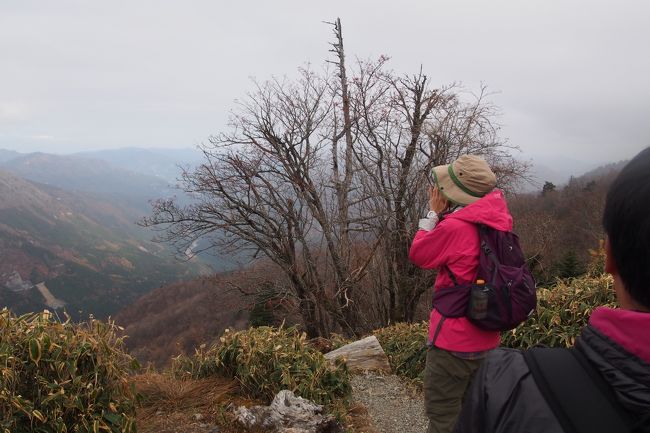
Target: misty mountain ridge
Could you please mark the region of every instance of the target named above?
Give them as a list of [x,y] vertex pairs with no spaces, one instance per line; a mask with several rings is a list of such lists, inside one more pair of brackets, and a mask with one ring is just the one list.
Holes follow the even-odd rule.
[[42,153],[31,153],[0,163],[0,168],[11,172],[18,176],[31,181],[56,187],[71,191],[78,191],[89,192],[127,200],[130,205],[146,210],[148,201],[163,196],[173,195],[172,189],[167,182],[159,178],[113,166],[106,161],[71,155],[57,155]]
[[[161,177],[148,174],[144,168],[153,161],[164,167],[170,177],[180,177],[181,170],[178,165],[192,166],[197,164],[202,155],[198,150],[186,149],[150,149],[129,148],[113,150],[101,151],[96,153],[64,155],[49,154],[40,152],[24,154],[8,152],[14,157],[0,164],[0,169],[5,169],[23,178],[40,184],[42,189],[53,187],[75,192],[78,196],[87,197],[95,203],[106,203],[114,208],[120,208],[133,225],[151,212],[150,201],[162,198],[176,197],[179,203],[184,205],[192,202],[193,198],[179,190],[169,181]],[[238,266],[234,261],[208,254],[201,254],[201,259],[210,264],[216,270],[232,269]],[[105,213],[94,211],[98,208],[95,206],[85,209],[100,221],[110,226],[115,222],[111,219],[104,217]],[[138,232],[149,239],[154,236],[151,230],[140,228]],[[202,240],[195,245],[201,249],[207,240]],[[179,164],[174,163],[175,156],[181,158]],[[100,156],[108,157],[110,161],[99,159]],[[141,172],[133,171],[129,167],[136,169],[141,168]],[[153,166],[149,173],[154,172],[158,169]]]
[[[0,170],[0,300],[4,306],[23,312],[46,306],[53,308],[65,304],[68,311],[74,315],[80,311],[104,317],[115,312],[155,287],[195,276],[209,270],[197,262],[178,262],[164,245],[153,243],[145,239],[143,229],[131,223],[127,212],[106,202],[53,187],[37,184]],[[110,227],[105,221],[112,221]]]
[[61,154],[57,153],[35,152],[22,153],[11,150],[0,149],[0,164],[4,164],[6,168],[10,168],[12,160],[18,165],[21,158],[29,158],[35,155],[47,155],[55,159],[59,157],[72,157],[74,161],[80,162],[85,161],[90,164],[96,164],[100,161],[108,164],[113,169],[120,169],[156,178],[160,181],[174,183],[181,173],[181,168],[192,168],[203,162],[203,153],[195,148],[178,148],[172,149],[128,147],[126,148],[93,150]]
[[3,149],[0,149],[0,163],[14,159],[24,155],[24,154],[15,151]]
[[616,162],[599,166],[583,174],[580,178],[585,181],[593,181],[620,172],[629,161],[630,160],[624,160]]
[[[147,200],[183,194],[173,188],[164,177],[181,174],[174,158],[182,156],[181,165],[192,166],[201,162],[202,153],[188,149],[159,150],[155,149],[127,148],[65,155],[38,153],[25,154],[0,150],[0,257],[0,301],[28,311],[43,305],[44,295],[35,288],[37,283],[43,282],[54,298],[61,300],[69,307],[94,313],[98,316],[113,313],[159,285],[172,283],[207,270],[198,263],[183,264],[173,261],[169,246],[150,242],[152,232],[134,224],[151,210]],[[528,190],[539,191],[546,180],[559,186],[593,168],[593,164],[561,158],[534,159],[532,174],[538,182]],[[221,258],[202,255],[211,260],[213,273],[239,267],[235,262],[227,263]],[[539,161],[551,163],[552,169]],[[196,244],[204,247],[206,239]],[[608,170],[608,165],[595,170]]]
[[[132,194],[138,195],[137,190],[149,195],[159,191],[159,195],[147,196],[148,200],[179,193],[172,187],[181,174],[181,168],[191,169],[205,161],[202,152],[195,148],[184,148],[172,149],[128,147],[126,148],[86,151],[63,155],[52,155],[52,163],[56,163],[56,157],[72,157],[74,162],[92,167],[93,161],[97,166],[97,176],[102,176],[103,181],[94,178],[82,188],[96,192],[114,191],[124,186],[125,180],[130,178],[134,185],[139,185]],[[547,180],[559,186],[566,184],[572,176],[577,177],[589,171],[608,164],[608,162],[589,162],[557,155],[531,155],[521,158],[532,163],[529,175],[530,181],[522,184],[519,189],[522,193],[539,191]],[[13,160],[19,164],[21,158],[35,154],[25,154],[0,149],[0,165],[36,182],[49,183],[66,189],[79,189],[79,185],[74,185],[74,176],[62,177],[58,174],[48,176],[40,170],[11,168]],[[87,179],[88,175],[74,169],[77,179]],[[141,186],[145,184],[151,185],[151,193]],[[134,174],[143,175],[140,179],[133,178]],[[112,176],[108,176],[107,169],[112,170]],[[45,168],[49,165],[44,163],[41,167]],[[117,183],[115,177],[122,178]],[[119,172],[125,170],[131,173]]]
[[531,165],[528,175],[531,181],[523,182],[519,188],[519,192],[529,193],[528,192],[542,191],[541,190],[545,182],[550,182],[558,186],[567,184],[572,177],[578,177],[590,171],[609,164],[606,162],[597,163],[558,156],[546,156],[533,156],[528,160]]
[[184,149],[149,149],[133,147],[129,148],[80,152],[72,155],[106,161],[115,167],[132,171],[136,173],[153,176],[166,181],[173,183],[178,179],[181,173],[181,167],[191,168],[200,164],[203,160],[203,154],[199,150],[190,148]]

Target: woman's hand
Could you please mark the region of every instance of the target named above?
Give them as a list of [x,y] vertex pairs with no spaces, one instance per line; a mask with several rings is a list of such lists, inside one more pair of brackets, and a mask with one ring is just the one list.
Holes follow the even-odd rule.
[[429,201],[430,209],[438,214],[444,211],[448,206],[448,202],[446,198],[440,193],[437,187],[430,187],[430,196]]

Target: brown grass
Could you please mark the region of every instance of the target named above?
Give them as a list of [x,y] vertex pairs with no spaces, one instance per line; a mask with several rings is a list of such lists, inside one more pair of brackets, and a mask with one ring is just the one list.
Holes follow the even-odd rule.
[[[238,388],[236,381],[224,378],[216,377],[196,380],[190,379],[175,379],[169,375],[150,372],[132,377],[137,391],[142,397],[137,413],[137,425],[139,433],[176,433],[180,431],[187,433],[209,433],[213,431],[214,426],[218,426],[221,433],[233,433],[240,432],[241,428],[236,424],[231,409],[240,406],[248,407],[263,404],[260,401],[245,399],[237,394]],[[202,418],[197,420],[195,414],[201,414]]]
[[146,373],[133,378],[137,392],[143,396],[141,407],[147,412],[154,412],[161,411],[165,412],[182,411],[192,408],[198,410],[222,403],[229,400],[232,396],[232,392],[236,390],[237,386],[235,381],[217,377],[198,380],[177,380],[165,374],[151,373]]
[[350,425],[355,433],[380,433],[372,426],[372,422],[369,415],[366,407],[360,404],[353,404],[349,409],[347,417],[348,424]]
[[[225,378],[213,377],[199,380],[187,379],[175,379],[169,375],[150,372],[135,376],[131,379],[142,398],[137,413],[137,425],[139,433],[176,433],[180,431],[187,433],[209,433],[213,431],[214,426],[219,426],[221,433],[234,433],[242,430],[235,422],[232,409],[241,406],[249,407],[263,404],[263,402],[243,398],[237,394],[238,386],[236,382]],[[379,433],[373,427],[365,405],[352,404],[345,416],[347,426],[355,433]],[[198,422],[194,417],[198,412],[203,416]],[[250,433],[262,432],[260,430],[254,430]]]

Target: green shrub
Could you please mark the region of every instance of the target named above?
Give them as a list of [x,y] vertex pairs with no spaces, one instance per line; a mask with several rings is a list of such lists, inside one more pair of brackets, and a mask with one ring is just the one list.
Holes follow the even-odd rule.
[[251,327],[266,326],[274,326],[279,325],[282,321],[281,317],[283,316],[282,312],[283,308],[282,304],[283,298],[276,286],[266,281],[256,288],[256,293],[254,297],[254,301],[249,313],[249,323]]
[[42,432],[135,432],[135,394],[128,381],[129,373],[138,367],[136,362],[122,350],[122,339],[116,336],[115,324],[91,320],[85,324],[59,323],[47,312],[15,316],[4,308],[0,313],[0,430],[5,433]]
[[564,254],[559,262],[555,266],[555,273],[558,278],[564,279],[571,278],[575,278],[580,276],[586,273],[586,266],[579,259],[575,251],[571,250],[567,250]]
[[175,359],[172,368],[175,375],[201,378],[216,375],[235,378],[239,383],[244,395],[269,401],[281,390],[288,389],[301,396],[321,404],[330,404],[349,397],[351,390],[347,368],[342,363],[330,364],[321,353],[306,344],[306,335],[293,328],[258,327],[234,333],[226,331],[220,339],[220,344],[206,349],[204,345],[191,357],[180,357]]
[[566,280],[559,280],[552,288],[540,288],[537,293],[538,297],[537,311],[523,324],[511,331],[502,334],[502,346],[523,349],[539,345],[554,347],[569,347],[573,345],[582,328],[586,325],[593,309],[599,306],[615,307],[615,297],[613,287],[613,279],[607,275],[594,275]]
[[[538,310],[524,323],[515,329],[502,333],[502,346],[523,349],[539,345],[568,347],[573,345],[582,328],[586,325],[593,309],[599,306],[615,307],[615,300],[612,277],[594,273],[590,276],[557,281],[555,287],[538,289]],[[401,323],[373,331],[389,359],[391,366],[396,374],[421,382],[426,356],[425,346],[428,333],[428,322],[410,324]]]
[[332,333],[328,339],[331,345],[331,350],[335,350],[348,344],[352,343],[355,340],[351,340],[343,335],[342,334]]
[[424,322],[410,324],[401,323],[388,327],[375,330],[373,333],[377,338],[388,357],[392,368],[396,374],[412,379],[421,379],[423,373],[426,357],[426,346],[428,331],[428,324]]

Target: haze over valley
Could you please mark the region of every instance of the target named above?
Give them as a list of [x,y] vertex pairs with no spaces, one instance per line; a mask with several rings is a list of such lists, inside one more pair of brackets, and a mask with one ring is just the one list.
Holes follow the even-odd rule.
[[[115,314],[155,288],[204,275],[210,275],[239,267],[247,261],[207,253],[187,261],[193,255],[192,247],[180,253],[164,243],[151,242],[156,232],[136,224],[150,211],[149,200],[182,195],[174,186],[183,166],[190,169],[202,162],[202,153],[195,149],[159,149],[126,148],[68,154],[26,153],[0,149],[0,297],[2,304],[20,313],[48,308],[66,312],[79,319],[91,314],[101,318]],[[523,186],[524,191],[540,190],[541,181],[550,181],[560,186],[572,176],[588,170],[593,165],[568,162],[551,169],[541,164],[532,166],[530,176],[534,181]],[[197,240],[191,246],[199,250],[201,242]]]
[[122,151],[111,151],[106,159],[101,159],[104,154],[58,155],[39,153],[24,154],[0,150],[0,301],[18,313],[48,308],[66,312],[79,319],[90,314],[102,318],[115,313],[142,295],[159,286],[233,268],[235,263],[213,256],[190,259],[193,251],[186,251],[186,258],[167,245],[153,242],[154,232],[137,224],[150,210],[149,201],[179,194],[173,187],[173,177],[179,173],[177,164],[197,162],[197,154],[191,150],[179,151],[178,155],[186,154],[188,158],[175,160],[164,153],[141,149],[126,149]]
[[116,318],[130,336],[129,347],[142,360],[163,364],[173,355],[215,338],[228,326],[299,324],[311,336],[358,334],[389,324],[426,319],[434,273],[417,269],[407,256],[419,219],[427,212],[431,169],[469,153],[481,154],[492,168],[507,199],[523,249],[538,282],[543,285],[588,274],[602,253],[601,212],[607,187],[621,164],[649,145],[650,57],[646,56],[650,2],[595,0],[587,4],[552,0],[525,2],[504,1],[322,2],[173,2],[138,0],[132,2],[22,1],[0,5],[0,305],[18,314],[52,309],[60,319]]

